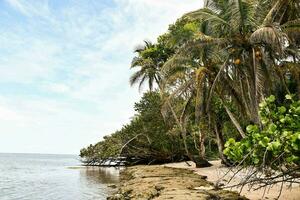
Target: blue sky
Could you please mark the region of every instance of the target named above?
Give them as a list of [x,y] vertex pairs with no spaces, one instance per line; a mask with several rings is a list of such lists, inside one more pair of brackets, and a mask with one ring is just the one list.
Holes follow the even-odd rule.
[[141,97],[136,88],[131,88],[128,83],[131,72],[129,68],[131,60],[134,55],[132,49],[146,39],[155,41],[156,37],[166,31],[169,24],[173,22],[184,13],[201,7],[201,0],[76,0],[0,0],[0,152],[45,153],[65,153],[78,154],[80,148],[100,140],[104,136],[122,127],[134,113],[133,104]]

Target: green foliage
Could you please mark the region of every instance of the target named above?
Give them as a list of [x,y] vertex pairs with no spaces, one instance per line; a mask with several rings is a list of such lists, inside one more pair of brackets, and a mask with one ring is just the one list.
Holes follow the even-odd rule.
[[[136,114],[131,121],[120,130],[95,145],[91,145],[81,151],[81,156],[93,161],[119,156],[134,157],[147,160],[175,160],[187,156],[191,159],[196,155],[204,160],[209,156],[214,157],[217,152],[225,164],[227,160],[223,153],[225,140],[227,140],[224,153],[233,161],[238,162],[244,160],[247,165],[257,165],[268,164],[274,167],[278,164],[299,165],[299,101],[294,100],[300,97],[299,64],[299,30],[294,29],[299,23],[299,7],[295,0],[289,1],[260,0],[248,1],[229,1],[209,0],[204,8],[188,13],[169,26],[168,31],[159,37],[156,43],[146,41],[135,50],[136,55],[133,59],[131,67],[135,70],[130,79],[130,84],[147,85],[150,91],[158,90],[158,92],[147,92],[139,102],[135,104]],[[274,94],[260,103],[262,99],[270,94]],[[298,96],[287,95],[283,96],[287,93],[294,93]]]
[[276,104],[276,96],[272,95],[259,104],[260,110],[259,112],[262,124],[262,129],[257,125],[247,125],[247,137],[238,142],[231,138],[226,142],[225,147],[224,154],[228,156],[228,158],[235,162],[239,162],[244,161],[245,164],[258,166],[263,165],[269,166],[276,169],[283,164],[290,165],[300,165],[300,101],[294,101],[292,95],[286,95],[284,104],[280,105]]
[[110,135],[103,138],[104,140],[81,150],[80,155],[88,164],[97,163],[114,158],[118,158],[119,156],[138,159],[142,162],[148,163],[149,162],[170,162],[177,159],[181,159],[183,155],[181,141],[178,135],[173,135],[167,134],[172,124],[165,123],[160,110],[162,102],[158,92],[148,92],[143,95],[141,100],[135,104],[134,109],[135,107],[136,114],[131,121],[120,130]]

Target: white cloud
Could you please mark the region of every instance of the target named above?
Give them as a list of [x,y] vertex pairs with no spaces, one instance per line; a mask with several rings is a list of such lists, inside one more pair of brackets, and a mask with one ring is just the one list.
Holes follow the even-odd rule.
[[27,10],[26,9],[21,2],[18,1],[20,0],[6,0],[9,4],[17,10],[18,10],[22,13],[26,15],[28,14]]
[[[131,73],[129,69],[134,47],[145,39],[155,41],[156,37],[166,31],[170,23],[174,23],[177,18],[187,12],[200,7],[202,3],[198,0],[170,0],[166,1],[156,0],[116,0],[108,2],[114,6],[104,6],[101,1],[91,1],[88,5],[85,0],[71,1],[65,4],[61,1],[50,1],[58,4],[59,9],[53,9],[47,0],[5,0],[13,8],[25,16],[23,21],[8,19],[0,29],[0,98],[0,120],[6,118],[10,123],[0,125],[0,136],[8,139],[4,142],[0,140],[0,151],[16,151],[76,153],[82,147],[90,143],[96,142],[103,136],[121,127],[133,114],[133,105],[140,95],[136,89],[130,88],[128,81]],[[12,92],[19,91],[18,86],[31,85],[30,94]],[[1,94],[1,89],[8,84],[12,91],[7,94]],[[20,140],[17,145],[14,141],[16,137]],[[1,104],[1,98],[5,100]],[[32,145],[29,149],[28,144]]]
[[[19,40],[19,47],[12,47],[6,46],[6,48],[13,50],[5,56],[0,56],[0,77],[1,81],[26,82],[32,82],[38,79],[47,79],[54,71],[58,66],[60,61],[56,57],[60,52],[60,47],[46,40],[32,39],[28,39],[24,41]],[[15,41],[11,41],[14,43]]]

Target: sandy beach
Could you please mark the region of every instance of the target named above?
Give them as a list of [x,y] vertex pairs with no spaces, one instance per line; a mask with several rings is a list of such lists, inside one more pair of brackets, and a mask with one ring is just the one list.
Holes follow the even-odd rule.
[[[112,200],[125,200],[129,199],[138,200],[147,200],[151,199],[160,200],[170,199],[183,200],[205,200],[209,199],[228,200],[241,200],[248,199],[252,200],[271,199],[277,199],[280,189],[280,185],[275,185],[267,191],[263,197],[264,190],[248,190],[247,185],[239,195],[240,188],[221,189],[216,190],[214,186],[220,180],[227,186],[238,183],[243,178],[243,173],[236,176],[228,185],[224,181],[229,180],[231,175],[230,173],[226,176],[223,175],[228,171],[228,167],[223,166],[219,160],[215,161],[211,161],[212,166],[205,168],[196,168],[194,162],[188,162],[173,163],[161,165],[152,165],[148,166],[144,165],[135,166],[126,168],[122,173],[121,177],[121,181],[118,187],[118,192],[107,199]],[[300,186],[294,186],[290,189],[284,187],[279,200],[300,200]]]
[[[222,165],[220,160],[216,160],[218,161],[210,161],[211,164],[214,164],[210,167],[206,168],[196,168],[194,163],[189,161],[190,167],[186,162],[174,163],[163,165],[169,167],[189,169],[200,175],[204,175],[207,176],[207,181],[212,182],[210,183],[215,183],[221,179],[222,178],[226,180],[228,180],[231,174],[230,173],[226,176],[224,178],[224,174],[228,171],[228,168]],[[240,194],[252,200],[269,199],[276,199],[279,193],[281,185],[279,184],[278,184],[267,190],[265,195],[262,199],[264,189],[256,190],[251,189],[250,192],[246,186]],[[298,185],[299,186],[294,185],[291,189],[284,187],[281,195],[279,199],[280,200],[299,200],[300,198],[300,186]],[[239,174],[232,180],[231,184],[238,183],[241,179],[243,174]],[[240,188],[232,188],[231,190],[233,191],[240,192]]]

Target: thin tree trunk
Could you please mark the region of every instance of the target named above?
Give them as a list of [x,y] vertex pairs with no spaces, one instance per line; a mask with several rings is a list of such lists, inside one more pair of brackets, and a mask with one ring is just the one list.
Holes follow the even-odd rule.
[[214,129],[215,129],[215,133],[217,141],[218,148],[219,154],[219,156],[222,161],[222,163],[226,165],[227,166],[231,165],[230,164],[230,163],[226,157],[223,152],[224,150],[224,141],[223,134],[221,132],[220,124],[216,122]]
[[186,154],[191,161],[194,161],[194,157],[190,154],[187,143],[186,138],[186,130],[184,129],[185,130],[181,130],[181,133],[183,140],[184,147]]
[[241,126],[237,120],[233,115],[227,106],[223,103],[223,105],[232,122],[237,129],[243,139],[244,137],[245,139],[246,135]]
[[[186,130],[185,126],[186,120],[185,121],[184,116],[185,108],[183,111],[180,117],[180,120],[177,116],[176,113],[173,108],[169,101],[169,100],[166,101],[167,105],[171,112],[173,116],[176,123],[180,129],[181,134],[183,141],[185,151],[188,158],[192,161],[196,163],[196,167],[208,167],[212,165],[202,156],[204,154],[205,156],[205,144],[204,146],[205,137],[203,138],[203,142],[202,146],[203,146],[202,154],[200,154],[199,158],[196,157],[191,154],[188,148],[187,142],[186,139]],[[162,95],[162,88],[159,83],[158,85],[161,93],[161,97]]]
[[[186,140],[186,131],[183,124],[182,120],[179,120],[171,104],[168,99],[166,100],[167,105],[170,110],[177,125],[180,128],[181,136],[183,140],[184,149],[188,158],[192,161],[194,161],[194,159],[192,155],[190,153],[188,149],[188,146]],[[159,80],[155,77],[156,82],[159,88],[161,97],[162,97],[162,92],[163,90],[161,85],[160,84]]]
[[205,140],[206,136],[204,132],[205,131],[199,131],[199,148],[200,146],[199,151],[199,155],[201,159],[205,159]]

